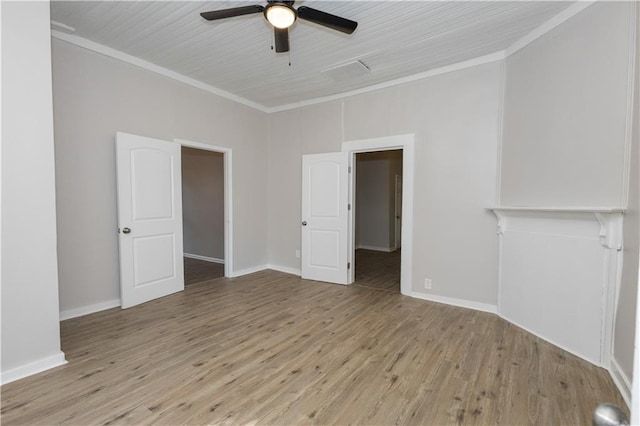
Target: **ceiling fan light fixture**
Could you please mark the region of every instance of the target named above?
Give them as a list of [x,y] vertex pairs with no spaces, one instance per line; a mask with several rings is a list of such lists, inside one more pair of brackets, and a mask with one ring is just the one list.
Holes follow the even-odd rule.
[[264,13],[267,20],[275,27],[280,29],[284,29],[288,28],[295,22],[296,18],[296,13],[294,9],[290,6],[286,4],[280,3],[273,3],[268,5],[265,9]]

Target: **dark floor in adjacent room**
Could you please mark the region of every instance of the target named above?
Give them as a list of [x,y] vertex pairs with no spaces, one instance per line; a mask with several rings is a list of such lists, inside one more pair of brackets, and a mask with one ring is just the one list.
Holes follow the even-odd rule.
[[372,288],[396,292],[400,293],[400,274],[401,250],[396,250],[392,252],[385,252],[362,249],[357,249],[355,256],[355,285],[359,286]]
[[217,263],[184,257],[184,275],[185,285],[189,285],[212,280],[224,277],[224,264]]

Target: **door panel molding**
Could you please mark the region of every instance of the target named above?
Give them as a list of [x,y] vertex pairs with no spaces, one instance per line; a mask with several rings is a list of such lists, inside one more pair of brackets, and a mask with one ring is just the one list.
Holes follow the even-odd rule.
[[348,285],[348,160],[346,152],[306,155],[302,157],[302,189],[301,274],[302,278]]
[[184,289],[182,223],[181,172],[181,156],[180,145],[172,142],[119,132],[116,134],[118,215],[119,237],[120,275],[121,302],[123,308],[128,308]]

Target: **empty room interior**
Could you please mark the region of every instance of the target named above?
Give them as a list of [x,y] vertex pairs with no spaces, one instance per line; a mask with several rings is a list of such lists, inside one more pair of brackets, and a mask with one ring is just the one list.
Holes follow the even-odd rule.
[[607,417],[609,424],[640,424],[638,295],[640,230],[640,6],[637,2],[439,1],[2,1],[0,6],[2,61],[0,421],[7,425],[58,424],[417,424],[585,425]]

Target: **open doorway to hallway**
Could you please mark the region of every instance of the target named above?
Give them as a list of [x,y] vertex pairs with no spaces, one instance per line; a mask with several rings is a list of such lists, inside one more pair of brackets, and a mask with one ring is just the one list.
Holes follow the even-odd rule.
[[402,184],[403,150],[393,150],[357,153],[355,157],[355,285],[396,292],[400,292],[402,207]]
[[184,270],[185,286],[224,277],[225,252],[224,217],[225,208],[224,189],[224,153],[182,146],[182,198],[183,220]]

